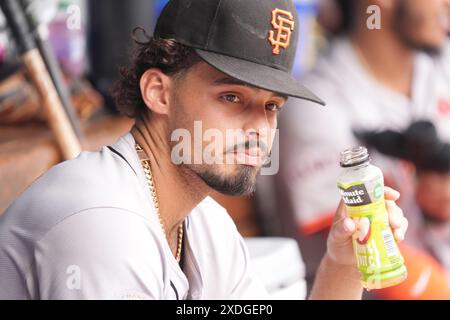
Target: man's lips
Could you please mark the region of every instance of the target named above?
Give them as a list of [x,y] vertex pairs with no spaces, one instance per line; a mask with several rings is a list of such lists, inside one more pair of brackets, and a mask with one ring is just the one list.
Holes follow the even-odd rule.
[[254,148],[250,149],[240,150],[233,153],[236,155],[238,165],[239,164],[243,164],[256,167],[262,166],[263,162],[262,151],[258,148]]

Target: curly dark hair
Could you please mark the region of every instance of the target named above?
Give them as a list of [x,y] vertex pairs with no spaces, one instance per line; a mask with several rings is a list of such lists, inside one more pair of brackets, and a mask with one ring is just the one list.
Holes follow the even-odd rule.
[[[135,28],[132,34],[132,38],[135,43],[135,48],[131,58],[131,67],[120,67],[120,78],[114,85],[112,89],[112,96],[114,97],[118,111],[123,115],[133,118],[139,117],[148,110],[142,98],[140,87],[140,79],[145,72],[151,68],[157,68],[167,75],[178,79],[189,69],[202,59],[195,53],[194,49],[181,44],[175,40],[149,37],[142,28]],[[139,41],[137,33],[142,32],[147,41]]]
[[338,33],[343,34],[348,34],[354,26],[355,20],[355,0],[335,0],[341,16],[341,24],[338,30],[337,29]]

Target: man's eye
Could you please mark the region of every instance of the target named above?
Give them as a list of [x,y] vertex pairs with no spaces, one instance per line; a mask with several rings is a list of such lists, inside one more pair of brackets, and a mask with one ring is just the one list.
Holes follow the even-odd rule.
[[279,111],[283,108],[281,106],[275,103],[270,103],[266,105],[266,109],[270,111]]
[[223,99],[227,101],[227,102],[236,103],[240,103],[241,101],[241,100],[237,95],[231,94],[226,94],[228,95],[223,95],[222,98]]

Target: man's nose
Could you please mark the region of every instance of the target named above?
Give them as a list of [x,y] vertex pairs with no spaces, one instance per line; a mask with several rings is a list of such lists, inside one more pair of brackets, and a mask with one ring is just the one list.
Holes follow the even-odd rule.
[[247,113],[246,122],[244,130],[249,131],[254,131],[261,135],[267,136],[267,132],[276,127],[276,117],[271,117],[266,109],[265,104],[259,104],[249,108],[250,112]]
[[272,135],[272,131],[275,130],[270,124],[270,123],[266,117],[259,116],[258,118],[254,117],[246,126],[244,129],[246,141],[250,142],[249,148],[259,147],[264,154],[267,154],[272,143],[271,139]]

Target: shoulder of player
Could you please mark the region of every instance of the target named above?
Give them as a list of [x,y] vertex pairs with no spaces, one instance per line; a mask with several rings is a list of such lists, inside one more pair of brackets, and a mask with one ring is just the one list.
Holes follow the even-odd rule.
[[[59,163],[50,169],[42,178],[57,182],[61,181],[69,185],[72,184],[67,182],[68,178],[70,182],[85,181],[108,184],[113,180],[121,179],[127,180],[126,178],[130,176],[134,179],[135,174],[131,175],[129,173],[133,173],[133,169],[122,160],[117,157],[105,146],[99,151],[92,152],[90,151],[83,151],[77,158]],[[89,188],[89,185],[84,186]]]
[[4,213],[3,223],[6,227],[10,224],[17,224],[26,230],[31,229],[36,231],[37,225],[44,231],[77,212],[88,211],[92,208],[102,207],[119,208],[136,212],[141,212],[142,202],[140,197],[138,181],[131,169],[124,161],[115,159],[112,153],[103,150],[98,152],[83,152],[75,159],[63,162],[53,167],[46,173],[41,176],[16,199]]
[[61,219],[48,226],[47,230],[38,237],[36,237],[36,241],[40,241],[52,233],[57,233],[64,234],[64,236],[70,238],[71,235],[82,238],[92,236],[96,238],[104,237],[109,235],[115,237],[122,241],[135,237],[139,234],[148,234],[150,236],[156,232],[151,222],[140,214],[125,208],[104,206],[102,207],[92,207],[68,214]]

